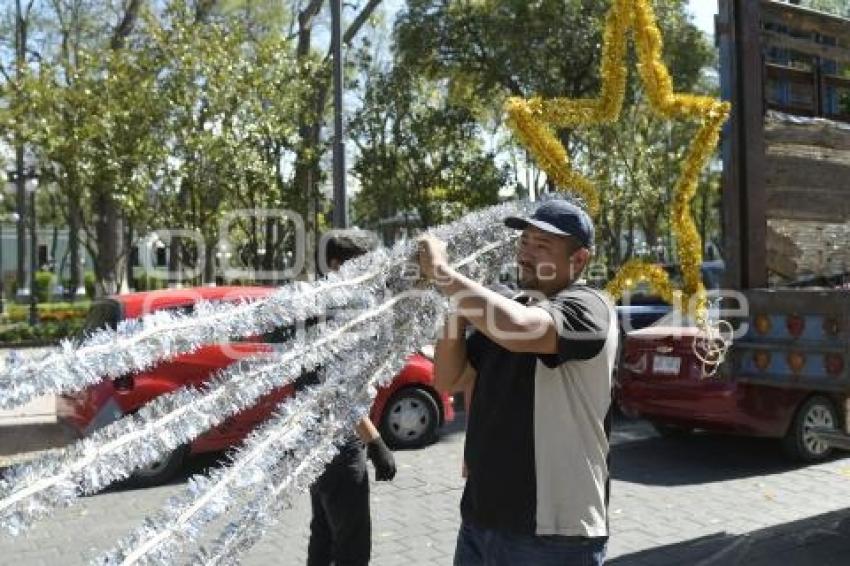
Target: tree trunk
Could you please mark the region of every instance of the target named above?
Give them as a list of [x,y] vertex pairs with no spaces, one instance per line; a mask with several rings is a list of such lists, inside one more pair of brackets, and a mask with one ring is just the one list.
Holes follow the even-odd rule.
[[199,23],[204,23],[208,21],[209,16],[218,3],[218,0],[198,0],[195,13],[195,20]]
[[57,256],[58,244],[59,228],[58,223],[53,223],[52,230],[50,252],[48,259],[53,258],[53,270],[55,281],[53,288],[48,289],[48,298],[54,298],[60,300],[64,297],[56,297],[56,289],[62,284],[61,277],[61,271],[59,263],[56,260]]
[[178,288],[182,286],[182,267],[181,256],[182,250],[180,238],[176,236],[171,236],[169,243],[168,272],[167,280],[169,288]]
[[[178,288],[182,287],[183,281],[183,248],[181,238],[175,235],[171,235],[169,241],[168,274],[167,280],[169,287],[174,287]],[[178,206],[179,214],[183,215],[188,210],[189,204],[189,189],[187,179],[182,179],[178,196]],[[182,217],[177,223],[180,228],[185,227]]]
[[216,285],[216,266],[215,262],[216,258],[216,238],[206,239],[206,248],[207,252],[204,257],[203,276],[203,283],[209,285]]
[[[306,215],[304,219],[305,235],[305,259],[304,268],[306,277],[309,281],[314,278],[316,267],[316,206],[317,193],[315,183],[318,178],[318,159],[320,136],[320,126],[326,95],[322,93],[328,88],[318,83],[315,87],[315,92],[313,108],[309,111],[302,113],[299,128],[300,146],[297,152],[294,178],[296,190],[304,200]],[[298,16],[299,29],[296,53],[299,63],[308,61],[311,50],[312,30],[313,20],[321,8],[323,0],[312,0]]]
[[69,290],[69,297],[72,302],[77,298],[77,291],[83,286],[84,280],[81,273],[80,242],[79,238],[80,232],[80,217],[79,200],[71,197],[69,209],[69,238],[68,242],[70,254],[70,266],[69,273],[70,277]]
[[[169,249],[168,268],[169,274],[167,279],[169,287],[180,288],[186,283],[184,272],[188,251],[183,244],[183,239],[178,236],[171,236],[169,243]],[[195,24],[206,24],[212,12],[219,5],[219,0],[198,0],[195,9]],[[198,185],[191,186],[184,180],[181,184],[178,197],[180,215],[184,215],[188,211],[191,198],[190,189],[197,189]],[[204,120],[200,119],[195,126],[198,131],[202,130]],[[179,228],[188,228],[184,219],[176,223]],[[202,278],[206,276],[208,262],[205,261]],[[201,113],[202,117],[207,106],[204,102]],[[211,254],[211,248],[207,248],[207,255]],[[212,267],[214,276],[214,262]],[[199,265],[196,260],[195,266]]]
[[[65,170],[61,186],[62,191],[68,196],[67,218],[68,228],[68,246],[62,260],[59,271],[60,283],[64,286],[63,276],[66,262],[70,261],[68,284],[65,290],[65,298],[73,302],[78,298],[77,291],[81,290],[80,296],[85,297],[84,280],[81,275],[80,244],[81,215],[80,206],[81,192],[75,169],[71,168]],[[72,63],[71,52],[72,33],[75,33],[73,47],[76,55],[80,42],[80,26],[77,14],[72,15],[73,25],[67,24],[62,11],[62,5],[58,2],[54,2],[54,8],[59,18],[61,30],[61,57],[68,85],[72,84],[77,56]],[[65,120],[69,119],[66,112]]]
[[658,238],[658,228],[657,223],[651,221],[644,224],[644,234],[646,243],[650,250],[654,250],[654,248]]
[[[26,198],[24,172],[24,144],[17,129],[15,134],[16,174],[16,207],[19,218],[17,226],[17,254],[16,275],[17,289],[20,290],[27,286],[26,273]],[[26,64],[27,30],[28,16],[24,16],[21,6],[21,0],[16,0],[15,28],[16,34],[15,42],[16,56],[16,79],[21,80]],[[20,96],[21,92],[17,92],[15,96]]]
[[24,170],[24,148],[22,143],[18,142],[16,149],[16,169],[17,173],[16,186],[16,205],[18,217],[16,236],[17,257],[16,268],[16,281],[18,292],[27,286],[27,282],[26,259],[27,261],[26,235],[27,215],[25,179],[23,178]]
[[[95,227],[97,254],[95,261],[95,271],[97,282],[97,295],[116,294],[124,277],[121,268],[123,264],[122,257],[127,257],[122,251],[124,240],[119,216],[121,212],[112,195],[112,190],[109,183],[101,182],[99,187],[93,187],[95,193],[94,208],[96,216]],[[110,42],[111,50],[122,50],[136,23],[143,0],[129,0],[122,19],[113,32]]]
[[702,205],[700,227],[700,233],[703,250],[705,250],[707,236],[708,234],[709,210],[710,204],[711,182],[709,178],[702,187]]
[[96,295],[101,296],[115,294],[118,290],[117,268],[121,238],[119,227],[120,223],[118,219],[119,210],[108,188],[102,188],[98,192],[93,202],[96,216],[95,227],[98,254],[95,260],[95,272],[97,283]]
[[130,0],[126,8],[123,18],[114,31],[110,43],[111,48],[114,50],[122,49],[125,45],[127,39],[132,32],[136,22],[143,0]]
[[123,286],[129,292],[133,290],[135,286],[134,281],[133,250],[135,236],[133,223],[128,219],[126,220],[125,241],[125,248],[126,252],[125,256],[126,275],[126,279]]
[[625,256],[625,260],[631,259],[634,254],[634,245],[635,231],[634,220],[630,217],[628,220],[628,226],[627,230],[628,234],[628,240],[626,245]]
[[270,217],[265,219],[265,242],[263,246],[266,253],[261,259],[261,268],[267,274],[275,273],[274,275],[267,275],[264,282],[268,284],[273,284],[277,283],[277,277],[275,267],[276,259],[279,245],[277,239],[278,230],[276,228],[278,219]]

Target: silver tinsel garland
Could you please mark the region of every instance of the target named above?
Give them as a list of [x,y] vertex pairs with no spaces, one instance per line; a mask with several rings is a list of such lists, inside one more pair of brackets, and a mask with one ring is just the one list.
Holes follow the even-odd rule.
[[[385,291],[396,292],[408,288],[413,244],[405,240],[389,250],[378,250],[349,262],[336,274],[330,274],[326,280],[310,284],[299,282],[282,287],[267,298],[241,304],[201,304],[192,315],[159,312],[122,323],[116,330],[100,329],[77,345],[68,340],[62,344],[61,351],[41,359],[14,365],[0,373],[0,409],[10,409],[50,393],[68,393],[81,390],[106,378],[113,378],[147,369],[158,363],[196,350],[205,345],[225,341],[230,338],[260,334],[323,314],[328,309],[346,305],[366,294]],[[505,216],[520,213],[529,208],[529,204],[514,202],[493,207],[470,214],[461,221],[433,229],[432,233],[449,243],[450,247],[465,256],[471,242],[480,242],[481,238],[475,237],[488,227],[498,226]]]
[[59,394],[76,392],[108,378],[113,378],[148,369],[159,363],[196,350],[205,345],[223,342],[230,338],[262,334],[280,326],[288,326],[363,299],[363,289],[357,287],[373,283],[380,286],[379,273],[346,281],[323,281],[314,287],[301,282],[287,285],[265,299],[239,302],[235,304],[200,302],[192,315],[162,311],[122,322],[116,330],[107,328],[96,331],[77,348],[68,340],[62,342],[59,352],[9,367],[0,377],[0,409],[10,409],[24,404],[37,397],[51,393]]
[[[405,362],[407,352],[433,339],[436,330],[435,319],[444,303],[437,298],[412,295],[397,303],[399,310],[418,314],[393,319],[393,323],[374,335],[374,343],[379,347],[365,352],[355,360],[338,359],[324,370],[327,376],[324,386],[331,384],[331,390],[321,389],[307,393],[317,406],[324,407],[319,418],[309,420],[319,425],[312,435],[295,432],[300,448],[289,451],[281,458],[278,444],[292,434],[292,424],[277,419],[252,439],[227,471],[220,471],[201,494],[192,488],[182,497],[169,502],[157,518],[149,521],[98,563],[111,564],[173,564],[181,544],[197,537],[202,526],[239,502],[231,485],[237,477],[255,478],[260,485],[238,521],[229,525],[211,550],[200,552],[195,559],[217,563],[232,563],[233,558],[251,546],[271,516],[269,510],[285,504],[290,493],[296,489],[306,489],[321,472],[332,456],[330,446],[351,430],[355,422],[367,412],[372,396],[363,396],[374,384],[387,385]],[[199,504],[200,497],[216,503],[206,506]],[[325,396],[335,395],[333,402],[327,402]]]
[[[271,360],[247,360],[232,366],[202,390],[185,389],[159,398],[135,415],[126,417],[67,449],[59,457],[51,456],[17,467],[0,485],[0,526],[17,533],[34,520],[49,513],[51,509],[72,503],[77,494],[93,492],[160,458],[231,416],[253,405],[259,397],[290,381],[305,369],[314,367],[355,348],[353,355],[375,351],[375,344],[362,335],[351,336],[347,331],[366,321],[378,322],[381,317],[392,317],[391,304],[400,299],[398,295],[360,317],[359,322],[334,323],[328,328],[329,335],[290,345],[290,349],[278,358]],[[464,221],[434,231],[440,236],[453,242],[453,252],[473,252],[507,237],[500,218],[517,211],[515,207],[500,206],[468,217]],[[383,256],[389,266],[372,280],[381,280],[380,292],[401,291],[411,286],[411,279],[405,275],[405,264],[392,258],[411,257],[410,244],[402,244]],[[336,282],[357,280],[357,274],[375,267],[376,255],[370,254],[346,264]],[[465,267],[473,277],[492,271],[489,265],[479,265],[470,260]],[[369,289],[362,284],[347,294],[346,302],[358,293],[378,299],[375,287]],[[308,310],[306,306],[286,320],[304,319]],[[144,351],[150,346],[142,341],[136,345]],[[202,327],[205,320],[202,312],[197,321]],[[126,359],[141,359],[131,352]],[[402,318],[413,316],[410,311],[404,311]],[[233,322],[231,328],[240,327],[240,322]]]
[[[333,455],[335,443],[346,429],[350,431],[357,419],[364,414],[362,397],[348,398],[343,396],[345,378],[353,377],[351,372],[343,372],[319,385],[304,391],[280,407],[280,413],[253,434],[228,466],[214,470],[209,477],[194,477],[181,495],[171,498],[157,515],[119,543],[116,549],[99,558],[96,563],[114,565],[173,563],[173,559],[184,545],[197,537],[204,525],[230,509],[243,495],[272,475],[292,477],[297,471],[300,478],[308,467],[320,471]],[[363,364],[348,364],[353,368],[362,369]]]
[[288,351],[271,359],[244,360],[227,369],[201,389],[185,388],[156,399],[137,413],[123,418],[57,454],[49,454],[14,468],[0,483],[0,525],[16,535],[36,520],[49,514],[55,507],[71,505],[79,494],[92,493],[129,476],[134,470],[160,460],[180,446],[186,444],[227,419],[255,405],[261,397],[291,382],[305,371],[310,371],[339,355],[345,354],[357,346],[368,348],[371,342],[366,334],[354,332],[364,324],[385,324],[392,316],[392,305],[401,295],[349,321],[328,323],[323,336],[311,340],[302,338],[301,344],[291,343]]
[[[156,399],[134,415],[128,415],[56,454],[49,454],[11,469],[0,482],[0,525],[14,534],[18,534],[36,520],[50,514],[54,508],[72,504],[78,495],[97,492],[114,482],[128,477],[134,470],[160,460],[172,451],[222,423],[229,417],[253,406],[260,397],[276,387],[287,385],[304,370],[312,369],[326,357],[312,352],[313,346],[294,344],[295,348],[266,360],[244,360],[235,364],[214,378],[202,389],[184,388]],[[339,347],[343,350],[351,344],[340,343]]]
[[[196,553],[191,561],[192,566],[210,566],[233,565],[239,563],[240,557],[261,539],[267,529],[275,524],[278,518],[289,505],[296,479],[288,475],[269,474],[261,488],[256,490],[252,499],[244,505],[241,514],[225,527],[209,548],[202,548]],[[391,357],[376,370],[359,376],[360,382],[369,375],[368,384],[375,383],[379,386],[391,381],[397,370],[404,362],[404,358],[398,355],[398,350],[385,353]],[[408,336],[412,344],[426,339],[413,331]],[[312,481],[319,474],[314,474],[307,479]],[[309,480],[301,485],[309,485]]]

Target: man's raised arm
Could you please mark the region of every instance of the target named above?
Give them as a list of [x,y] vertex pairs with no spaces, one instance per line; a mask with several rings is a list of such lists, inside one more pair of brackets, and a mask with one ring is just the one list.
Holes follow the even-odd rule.
[[437,342],[435,349],[435,387],[440,391],[452,393],[463,388],[467,372],[471,370],[466,349],[465,338],[467,322],[464,318],[453,313],[447,317],[442,336]]
[[449,266],[444,243],[430,236],[426,236],[419,239],[419,263],[425,277],[434,281],[438,289],[453,302],[463,318],[493,341],[509,351],[551,354],[557,352],[557,329],[552,316],[541,308],[525,306],[483,286],[457,272]]

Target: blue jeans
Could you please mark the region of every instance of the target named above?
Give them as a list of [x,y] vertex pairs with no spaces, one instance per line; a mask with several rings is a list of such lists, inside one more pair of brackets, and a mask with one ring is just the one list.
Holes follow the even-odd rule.
[[570,537],[521,535],[481,528],[463,521],[459,531],[453,566],[600,566],[604,565],[607,543],[607,537],[581,539]]

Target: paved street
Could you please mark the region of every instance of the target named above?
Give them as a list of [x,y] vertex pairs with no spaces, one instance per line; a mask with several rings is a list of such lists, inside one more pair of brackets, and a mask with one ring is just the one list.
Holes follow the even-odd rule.
[[[850,457],[818,465],[803,467],[789,465],[773,442],[702,435],[679,440],[658,439],[644,422],[622,420],[615,428],[614,471],[610,563],[618,566],[682,564],[719,565],[843,565],[850,562]],[[460,457],[463,440],[462,425],[457,422],[432,448],[396,454],[401,469],[395,483],[373,485],[374,561],[376,565],[450,564],[458,520],[458,502],[461,492]],[[79,564],[138,524],[145,515],[158,509],[168,496],[185,487],[182,480],[169,487],[145,490],[116,490],[84,500],[83,504],[63,511],[19,539],[0,538],[0,563],[17,565]],[[309,509],[304,496],[244,559],[247,566],[304,564]],[[211,459],[200,459],[191,466],[196,473],[211,464]]]

